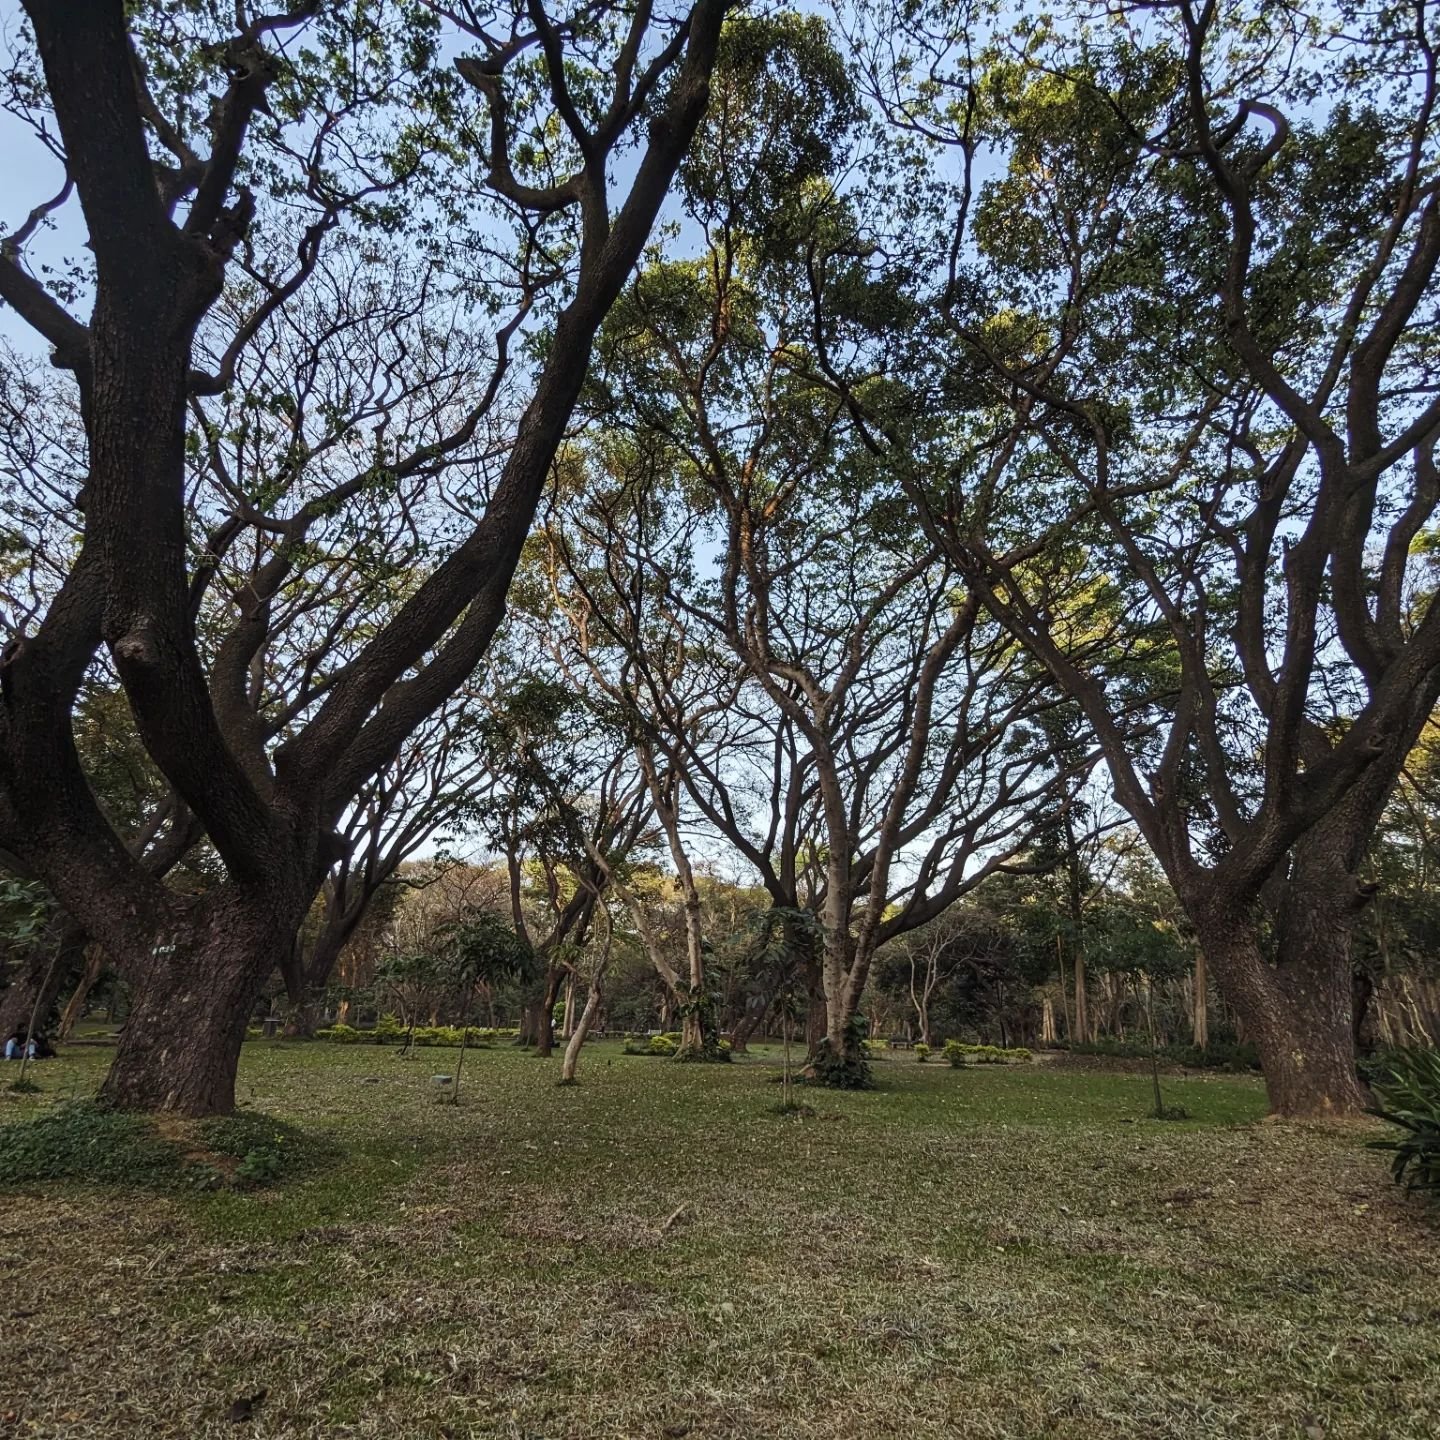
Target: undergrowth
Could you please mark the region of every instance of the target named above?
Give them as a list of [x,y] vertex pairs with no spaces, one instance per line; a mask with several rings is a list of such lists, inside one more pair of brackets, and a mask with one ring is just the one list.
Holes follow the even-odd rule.
[[272,1184],[311,1169],[330,1148],[287,1122],[257,1114],[239,1114],[207,1120],[168,1122],[163,1126],[152,1117],[113,1110],[91,1101],[68,1104],[28,1121],[0,1127],[0,1186],[19,1186],[39,1182],[65,1181],[169,1190],[189,1188],[254,1187]]

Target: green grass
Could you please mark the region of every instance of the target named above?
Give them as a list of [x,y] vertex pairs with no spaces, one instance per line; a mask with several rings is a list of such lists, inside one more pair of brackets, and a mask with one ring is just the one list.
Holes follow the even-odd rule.
[[[1149,1077],[1031,1066],[965,1068],[881,1059],[872,1093],[801,1092],[814,1116],[778,1117],[775,1054],[711,1068],[622,1056],[614,1043],[587,1048],[578,1088],[557,1089],[558,1066],[503,1047],[470,1055],[460,1106],[440,1104],[430,1076],[450,1068],[434,1050],[405,1061],[377,1048],[252,1043],[245,1048],[241,1101],[337,1146],[343,1159],[268,1190],[157,1195],[88,1186],[34,1185],[0,1195],[0,1436],[52,1436],[491,1436],[522,1440],[616,1437],[1196,1437],[1431,1437],[1440,1405],[1440,1227],[1425,1205],[1396,1191],[1363,1135],[1260,1124],[1264,1096],[1251,1078],[1166,1080],[1165,1100],[1190,1112],[1184,1123],[1149,1122]],[[109,1057],[90,1050],[38,1068],[41,1096],[0,1095],[0,1124],[93,1090]],[[269,1390],[243,1431],[225,1418],[231,1399]]]

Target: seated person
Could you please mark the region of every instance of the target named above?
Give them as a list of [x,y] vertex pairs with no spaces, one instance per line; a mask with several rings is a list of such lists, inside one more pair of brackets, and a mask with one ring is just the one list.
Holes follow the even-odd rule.
[[21,1059],[25,1049],[25,1034],[23,1030],[17,1029],[6,1042],[4,1050],[4,1059],[9,1060],[17,1060]]

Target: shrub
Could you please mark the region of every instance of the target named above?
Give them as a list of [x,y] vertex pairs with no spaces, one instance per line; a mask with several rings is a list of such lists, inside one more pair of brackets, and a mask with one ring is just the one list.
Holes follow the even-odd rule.
[[369,1036],[377,1043],[384,1044],[403,1039],[407,1030],[397,1017],[391,1014],[381,1014]]
[[852,1025],[849,1046],[837,1052],[828,1039],[822,1040],[816,1049],[814,1057],[807,1067],[806,1078],[809,1083],[826,1088],[848,1090],[860,1090],[873,1088],[874,1082],[867,1050],[860,1032]]
[[1374,1079],[1373,1086],[1378,1104],[1372,1113],[1398,1127],[1403,1133],[1395,1138],[1370,1142],[1372,1147],[1394,1154],[1391,1170],[1395,1181],[1410,1189],[1440,1193],[1440,1050],[1416,1048],[1393,1051],[1386,1062],[1385,1072]]
[[622,1053],[632,1055],[668,1057],[675,1056],[680,1048],[680,1037],[678,1033],[666,1033],[649,1036],[626,1034]]
[[335,1043],[352,1044],[369,1037],[363,1032],[344,1023],[318,1029],[314,1032],[316,1039]]
[[676,1059],[683,1063],[730,1063],[732,1059],[731,1044],[727,1041],[712,1037],[711,1043],[705,1045],[688,1047],[681,1045],[677,1048]]
[[914,1047],[915,1057],[918,1063],[925,1063],[932,1052],[930,1046],[920,1041]]
[[1024,1047],[1004,1048],[991,1045],[966,1044],[953,1039],[946,1042],[944,1053],[952,1065],[962,1065],[968,1061],[980,1064],[1026,1063],[1033,1058],[1030,1050]]

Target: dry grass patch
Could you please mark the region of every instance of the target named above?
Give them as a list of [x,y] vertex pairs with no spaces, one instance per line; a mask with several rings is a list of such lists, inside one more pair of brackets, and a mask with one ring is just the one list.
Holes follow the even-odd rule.
[[[556,1089],[555,1066],[507,1049],[481,1053],[460,1107],[436,1104],[427,1066],[341,1046],[247,1046],[241,1094],[336,1145],[343,1159],[260,1193],[155,1195],[104,1188],[24,1187],[0,1198],[0,1283],[13,1311],[0,1342],[0,1436],[455,1436],[542,1440],[675,1436],[850,1440],[862,1437],[1287,1437],[1430,1438],[1440,1399],[1440,1228],[1421,1204],[1398,1195],[1358,1136],[1256,1124],[1262,1097],[1248,1078],[1172,1081],[1191,1122],[1150,1124],[1143,1076],[881,1064],[878,1092],[807,1097],[819,1113],[801,1122],[774,1116],[769,1056],[725,1067],[687,1067],[587,1050],[580,1087]],[[0,1110],[6,1121],[64,1093],[67,1071],[55,1069],[39,1099]],[[265,1390],[248,1419],[231,1421],[230,1404]],[[86,1056],[68,1074],[73,1089],[99,1077]]]

